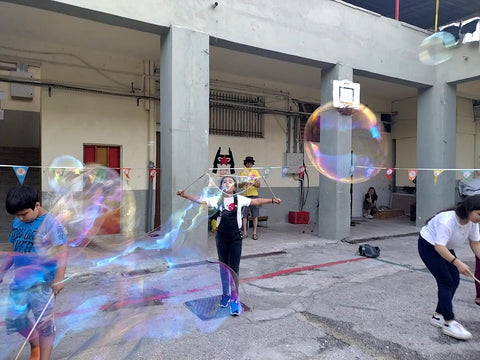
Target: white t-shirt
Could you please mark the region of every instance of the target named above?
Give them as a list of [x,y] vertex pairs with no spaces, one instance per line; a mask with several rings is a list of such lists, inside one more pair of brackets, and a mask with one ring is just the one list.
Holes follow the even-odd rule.
[[[241,195],[237,195],[237,221],[239,229],[242,227],[242,211],[241,209],[245,206],[250,206],[251,199]],[[223,196],[223,205],[224,209],[233,210],[234,204],[234,196],[229,197]],[[219,199],[220,198],[217,196],[207,198],[207,205],[213,207],[217,207]],[[217,228],[220,224],[221,217],[217,217]]]
[[454,211],[448,211],[442,212],[436,215],[421,229],[420,234],[426,241],[433,245],[437,244],[446,246],[449,249],[454,249],[459,245],[463,245],[469,240],[476,241],[480,241],[479,224],[470,222],[464,225],[460,225]]

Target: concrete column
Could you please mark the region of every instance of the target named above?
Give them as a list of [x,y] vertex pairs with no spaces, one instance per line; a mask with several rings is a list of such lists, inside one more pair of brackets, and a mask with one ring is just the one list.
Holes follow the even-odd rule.
[[[422,169],[451,169],[456,168],[456,86],[445,83],[441,83],[427,89],[419,90],[417,109],[417,168]],[[422,226],[428,218],[440,211],[455,205],[455,171],[445,171],[439,175],[435,185],[433,170],[418,170],[416,185],[416,226]]]
[[[171,226],[168,221],[172,215],[177,214],[176,218],[187,220],[183,215],[183,211],[187,205],[186,200],[176,196],[176,189],[187,187],[208,169],[209,102],[209,38],[208,34],[176,26],[172,26],[167,34],[161,36],[160,73],[160,120],[161,142],[161,220],[162,226]],[[195,237],[188,233],[182,234],[193,243],[189,245],[207,248],[207,229],[206,225],[207,215],[201,218],[201,229],[195,229]],[[195,194],[195,186],[187,190]]]
[[[319,237],[330,239],[340,240],[346,238],[350,235],[350,184],[343,183],[332,180],[320,174],[319,191],[319,208],[318,217],[319,230],[318,228]],[[353,68],[338,64],[330,69],[322,71],[321,88],[321,105],[327,104],[333,100],[333,80],[353,80]],[[351,152],[351,131],[340,131],[335,134],[329,131],[326,135],[324,131],[320,133],[320,148],[322,153],[337,154],[346,154]],[[347,122],[351,124],[351,116],[347,116],[337,113],[335,115],[339,123],[343,122]],[[328,151],[322,150],[323,149],[328,149]]]

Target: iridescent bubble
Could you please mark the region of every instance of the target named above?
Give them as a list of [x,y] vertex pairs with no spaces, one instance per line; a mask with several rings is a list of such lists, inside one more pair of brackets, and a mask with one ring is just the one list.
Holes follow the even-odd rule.
[[[376,116],[365,106],[361,104],[358,110],[350,109],[351,116],[341,116],[338,109],[333,107],[332,102],[317,108],[307,121],[304,131],[304,139],[305,151],[311,162],[320,173],[333,180],[345,183],[358,183],[366,181],[378,174],[386,162],[387,147],[382,135],[382,125],[377,120]],[[352,148],[345,152],[337,154],[338,143],[343,143],[345,148]]]
[[[50,194],[46,207],[64,227],[67,238],[67,243],[70,248],[84,248],[89,245],[90,250],[95,249],[105,251],[118,251],[128,246],[132,241],[135,228],[135,215],[136,207],[133,193],[121,179],[117,171],[97,164],[90,164],[79,169],[72,167],[58,172],[52,178],[53,190]],[[45,254],[49,254],[53,251],[49,239],[44,237],[35,239]],[[70,165],[79,164],[70,158],[63,157],[59,160],[54,162],[58,169],[62,166],[67,166],[67,159]],[[38,232],[48,234],[48,230]]]
[[50,186],[51,190],[58,192],[62,190],[71,190],[75,184],[77,189],[81,182],[80,173],[84,165],[81,161],[72,156],[64,155],[54,159],[47,170],[47,174],[48,182]]
[[452,56],[452,49],[456,44],[456,40],[453,34],[446,32],[437,32],[431,35],[424,39],[420,45],[419,50],[419,59],[423,64],[432,66],[437,65],[449,60]]

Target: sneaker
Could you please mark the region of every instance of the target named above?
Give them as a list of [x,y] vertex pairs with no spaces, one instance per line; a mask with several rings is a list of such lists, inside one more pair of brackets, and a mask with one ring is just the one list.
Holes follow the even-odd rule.
[[230,301],[230,296],[225,294],[223,294],[221,300],[219,304],[219,306],[225,308],[223,307],[227,307]]
[[472,334],[464,328],[461,324],[454,320],[450,320],[452,321],[445,322],[445,324],[442,328],[442,332],[445,334],[460,340],[468,340],[472,338]]
[[369,219],[373,219],[373,216],[371,215],[367,215],[368,220]]
[[230,311],[231,315],[236,316],[240,315],[242,313],[242,309],[241,304],[238,300],[232,300],[230,303]]
[[445,321],[443,315],[440,314],[435,312],[430,320],[431,325],[442,328],[445,326]]
[[363,217],[366,218],[367,218],[367,214],[363,214]]

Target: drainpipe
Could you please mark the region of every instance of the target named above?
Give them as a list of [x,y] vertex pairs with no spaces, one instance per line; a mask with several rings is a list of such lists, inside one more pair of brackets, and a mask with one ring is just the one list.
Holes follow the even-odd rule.
[[[146,232],[149,232],[153,230],[152,221],[153,223],[153,200],[155,195],[154,190],[154,180],[151,179],[150,170],[155,168],[155,133],[156,129],[155,112],[155,103],[151,100],[145,101],[145,110],[149,112],[148,121],[148,173],[147,207],[147,211]],[[147,76],[145,79],[145,92],[148,94],[152,94],[154,90],[155,82],[153,77],[154,73],[154,65],[153,61],[144,61],[144,71]]]

